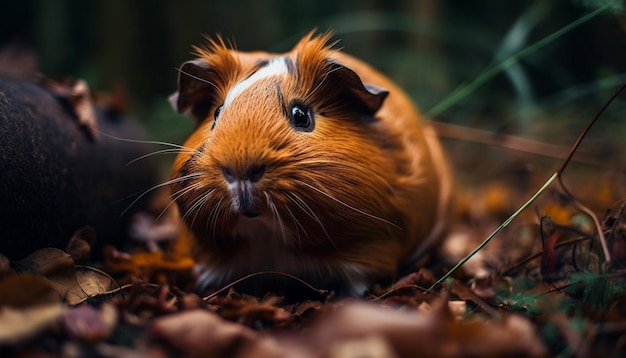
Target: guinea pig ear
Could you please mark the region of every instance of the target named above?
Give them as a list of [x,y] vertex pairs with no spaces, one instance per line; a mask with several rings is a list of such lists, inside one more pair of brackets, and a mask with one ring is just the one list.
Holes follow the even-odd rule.
[[326,98],[334,98],[340,102],[333,105],[339,109],[352,112],[356,111],[359,115],[370,118],[379,110],[388,94],[388,90],[372,84],[364,84],[359,76],[354,71],[340,63],[333,60],[329,60],[329,67],[328,74],[329,78],[325,80],[325,91],[322,92],[329,96]]
[[197,59],[183,63],[179,70],[178,81],[178,91],[171,95],[169,98],[170,103],[177,112],[187,114],[194,118],[198,123],[205,119],[210,109],[214,104],[214,100],[220,90],[213,79],[216,75],[215,70],[210,67],[208,61],[201,59]]

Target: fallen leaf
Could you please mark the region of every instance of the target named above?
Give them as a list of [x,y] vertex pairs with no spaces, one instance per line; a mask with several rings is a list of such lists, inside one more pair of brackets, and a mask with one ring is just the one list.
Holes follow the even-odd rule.
[[91,297],[103,294],[107,294],[114,290],[120,288],[114,280],[103,272],[87,266],[77,268],[76,277],[78,284],[82,292]]
[[16,344],[27,340],[57,321],[62,317],[66,310],[66,306],[60,303],[51,303],[53,304],[37,305],[26,308],[15,308],[8,306],[4,306],[0,307],[0,345],[11,344]]
[[466,356],[519,356],[540,357],[545,356],[546,351],[531,322],[522,316],[509,315],[500,322],[485,320],[466,321],[454,319],[442,303],[430,312],[421,312],[408,310],[397,310],[360,302],[353,302],[336,311],[330,311],[307,331],[307,343],[313,347],[327,348],[339,342],[375,336],[383,338],[398,356],[406,357],[423,356],[451,357]]
[[72,304],[76,304],[85,300],[88,296],[82,289],[77,281],[75,264],[70,255],[56,248],[45,248],[36,251],[27,257],[13,264],[17,272],[26,272],[43,276],[48,279],[52,286],[67,303]]
[[96,233],[94,229],[90,226],[86,226],[77,230],[72,237],[69,242],[65,250],[71,257],[76,264],[86,264],[89,260],[92,247],[96,240]]
[[1,279],[6,276],[8,276],[14,274],[14,272],[11,267],[9,259],[5,256],[1,254],[0,255],[0,279]]
[[27,308],[34,305],[55,303],[60,301],[60,297],[57,292],[47,279],[30,274],[22,274],[18,275],[12,275],[0,280],[0,307],[7,306],[15,308]]
[[164,340],[188,357],[205,357],[234,356],[246,346],[259,338],[259,334],[244,326],[226,321],[210,311],[197,309],[159,318],[153,321],[150,330],[153,335]]
[[138,252],[130,254],[125,253],[121,253],[110,247],[105,250],[105,259],[104,266],[106,271],[112,273],[122,273],[127,272],[139,273],[148,277],[152,277],[155,273],[162,272],[173,272],[190,271],[193,267],[195,263],[191,258],[182,256],[175,255],[158,251],[152,252]]
[[94,342],[108,338],[116,326],[118,318],[117,310],[111,303],[106,303],[98,309],[86,304],[69,309],[63,316],[63,325],[68,335],[72,338],[90,342]]
[[217,306],[216,312],[222,317],[231,321],[236,321],[247,326],[259,328],[270,326],[275,328],[284,326],[292,322],[294,318],[292,314],[283,308],[277,305],[282,302],[282,298],[272,295],[268,295],[261,300],[255,297],[246,295],[241,295],[231,290],[224,298],[214,297],[209,304]]
[[371,335],[356,339],[349,339],[338,342],[332,345],[327,352],[326,356],[330,358],[392,358],[397,357],[387,340],[380,336],[376,335]]
[[323,306],[322,302],[318,301],[307,300],[296,305],[293,311],[293,315],[300,318],[312,315],[313,313],[321,310]]

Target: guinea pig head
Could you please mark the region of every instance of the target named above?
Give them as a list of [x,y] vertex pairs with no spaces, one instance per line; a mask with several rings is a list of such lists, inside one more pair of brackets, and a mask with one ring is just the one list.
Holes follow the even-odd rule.
[[406,162],[389,159],[389,149],[397,145],[386,136],[384,127],[377,121],[377,114],[388,94],[386,90],[362,82],[358,74],[337,60],[336,52],[328,46],[328,35],[313,38],[310,34],[286,54],[243,53],[226,46],[221,40],[211,41],[209,48],[195,48],[199,58],[182,65],[179,76],[179,91],[170,98],[174,108],[193,117],[198,125],[173,165],[173,197],[192,236],[198,252],[211,272],[211,282],[223,282],[252,272],[272,270],[286,272],[315,281],[327,280],[341,282],[361,279],[370,272],[388,272],[394,270],[403,249],[397,238],[402,231],[402,217],[394,198],[395,174]]

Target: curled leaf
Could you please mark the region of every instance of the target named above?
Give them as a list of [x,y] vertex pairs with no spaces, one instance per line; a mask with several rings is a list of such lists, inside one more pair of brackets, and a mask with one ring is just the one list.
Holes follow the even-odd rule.
[[48,279],[50,284],[64,300],[70,304],[76,304],[83,301],[87,296],[85,292],[81,289],[76,277],[76,269],[75,264],[70,255],[56,248],[44,248],[37,251],[25,258],[15,263],[15,269],[19,272],[27,272],[42,276]]
[[92,245],[96,242],[96,233],[93,227],[87,226],[81,228],[76,231],[70,240],[67,246],[66,251],[72,258],[76,264],[86,264],[89,260]]

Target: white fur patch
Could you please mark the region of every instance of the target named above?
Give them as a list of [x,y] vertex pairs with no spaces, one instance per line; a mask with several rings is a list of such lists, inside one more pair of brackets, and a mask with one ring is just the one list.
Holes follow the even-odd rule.
[[270,60],[268,65],[260,69],[249,77],[236,84],[227,94],[224,104],[224,108],[228,107],[234,100],[237,97],[248,88],[256,82],[262,79],[285,74],[288,73],[288,67],[284,58],[277,58]]

